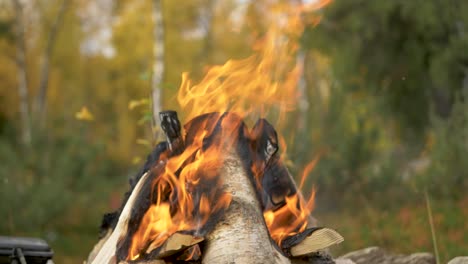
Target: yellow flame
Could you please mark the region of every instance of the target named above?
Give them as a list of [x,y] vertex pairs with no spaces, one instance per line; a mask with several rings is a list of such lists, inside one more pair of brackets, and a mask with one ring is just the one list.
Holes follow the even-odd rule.
[[[320,8],[330,2],[329,0],[315,1],[313,5],[270,4],[269,9],[268,22],[269,28],[265,34],[255,42],[253,49],[254,53],[250,57],[239,60],[229,60],[225,64],[211,67],[199,84],[194,84],[187,73],[183,73],[177,99],[188,120],[209,112],[235,112],[241,119],[250,115],[265,116],[272,111],[278,114],[278,122],[285,119],[285,114],[295,108],[298,99],[297,84],[302,71],[302,66],[296,56],[299,47],[298,40],[304,28],[304,23],[308,20],[303,18],[303,14]],[[232,134],[239,123],[222,123],[223,133],[220,138],[226,142],[214,145],[206,149],[202,148],[204,140],[211,132],[213,128],[210,124],[203,124],[199,126],[192,143],[186,147],[182,154],[165,160],[164,170],[153,183],[154,197],[155,202],[145,214],[133,238],[129,251],[128,259],[135,260],[145,251],[149,243],[154,246],[160,246],[172,234],[181,230],[193,230],[204,224],[210,215],[229,206],[232,197],[226,192],[215,201],[208,195],[202,195],[195,204],[192,191],[202,180],[217,175],[217,170],[222,163],[224,145],[236,143],[228,140],[236,138]],[[286,205],[276,211],[264,212],[264,216],[273,239],[279,244],[286,237],[304,230],[308,224],[307,219],[313,206],[314,196],[307,202],[297,194],[286,198]],[[141,102],[132,102],[128,108],[135,108]],[[199,214],[198,219],[191,214],[195,209]],[[313,23],[317,23],[320,18],[308,19]],[[280,138],[280,145],[285,146],[284,139]],[[170,203],[176,198],[176,206]],[[220,188],[219,185],[212,188]]]

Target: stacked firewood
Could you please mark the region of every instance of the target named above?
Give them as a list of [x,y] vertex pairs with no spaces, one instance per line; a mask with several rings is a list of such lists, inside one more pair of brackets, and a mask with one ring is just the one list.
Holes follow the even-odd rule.
[[[162,263],[335,263],[324,251],[330,246],[342,242],[343,238],[334,230],[317,226],[316,221],[310,216],[299,225],[293,215],[276,225],[287,225],[294,222],[293,231],[284,236],[279,243],[273,239],[265,221],[264,212],[282,210],[287,206],[288,199],[295,197],[300,201],[302,196],[289,172],[278,153],[278,140],[276,130],[264,119],[260,119],[250,131],[240,116],[232,113],[210,113],[195,118],[184,126],[184,136],[176,112],[172,111],[160,112],[161,126],[168,140],[158,144],[148,158],[142,169],[131,182],[131,190],[126,194],[121,207],[117,212],[105,215],[101,227],[102,237],[89,256],[88,263],[125,263],[129,262]],[[197,147],[174,173],[174,178],[179,178],[183,167],[192,166],[200,155],[214,149],[218,150],[214,168],[210,167],[197,168],[197,187],[186,184],[195,206],[188,216],[192,219],[203,218],[199,225],[169,233],[161,244],[149,239],[135,248],[135,239],[144,231],[145,213],[162,200],[169,205],[171,215],[175,215],[180,208],[178,202],[183,194],[170,184],[166,184],[161,180],[171,159],[183,156],[196,145]],[[228,201],[226,206],[212,211],[207,215],[200,204],[206,203],[216,208],[216,202],[223,199]],[[209,202],[204,201],[202,197],[209,197]],[[298,201],[297,206],[296,210],[301,209]],[[200,135],[204,136],[200,142]]]

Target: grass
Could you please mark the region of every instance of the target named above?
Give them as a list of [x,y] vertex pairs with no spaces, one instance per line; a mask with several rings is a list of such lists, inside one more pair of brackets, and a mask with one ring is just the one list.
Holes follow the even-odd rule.
[[[405,254],[420,252],[433,252],[433,246],[431,230],[425,200],[421,199],[420,201],[403,204],[394,208],[386,208],[371,203],[364,207],[350,208],[335,212],[321,213],[316,216],[326,225],[336,229],[345,237],[345,241],[333,249],[335,256],[351,251],[373,246],[378,246],[394,253]],[[431,199],[431,206],[434,229],[437,234],[440,263],[446,263],[454,257],[466,254],[466,245],[468,245],[468,226],[465,221],[468,217],[468,196],[458,201],[452,201]],[[97,223],[93,226],[81,226],[77,223],[70,227],[59,230],[56,238],[51,244],[55,252],[56,263],[81,263],[97,241]]]
[[[317,215],[322,221],[323,225],[334,228],[344,236],[345,240],[342,244],[333,249],[335,257],[348,252],[372,246],[378,246],[394,253],[405,254],[420,252],[434,252],[430,220],[425,202],[421,201],[420,203],[415,202],[403,204],[396,208],[385,208],[372,203],[366,207],[349,208],[339,212],[330,212]],[[438,239],[438,253],[440,257],[440,263],[446,263],[455,256],[466,255],[466,245],[468,245],[468,226],[465,221],[468,217],[468,196],[458,201],[431,200],[433,227]]]
[[[332,249],[335,257],[348,252],[372,246],[378,246],[394,253],[405,254],[417,252],[434,252],[431,228],[437,236],[438,250],[440,257],[440,263],[446,263],[455,256],[466,255],[466,245],[468,245],[468,226],[466,222],[468,218],[468,195],[456,201],[450,200],[441,200],[431,197],[430,206],[431,212],[429,217],[426,199],[410,199],[404,202],[394,202],[390,205],[382,205],[382,201],[371,199],[362,204],[362,199],[340,199],[343,203],[340,208],[325,212],[318,203],[315,215],[321,222],[323,226],[334,228],[344,236],[345,240],[342,244]],[[38,230],[32,233],[16,233],[8,235],[40,237],[46,239],[55,252],[54,259],[56,263],[70,264],[83,262],[98,239],[98,227],[100,223],[100,211],[107,211],[108,202],[96,209],[91,210],[82,206],[71,208],[58,224],[52,224],[44,230]]]
[[436,263],[439,264],[440,264],[440,259],[439,252],[437,244],[437,239],[435,230],[433,217],[432,213],[432,209],[430,203],[429,195],[428,194],[427,189],[425,189],[424,192],[425,199],[426,203],[428,218],[431,230],[432,241],[433,245],[434,253],[436,259]]

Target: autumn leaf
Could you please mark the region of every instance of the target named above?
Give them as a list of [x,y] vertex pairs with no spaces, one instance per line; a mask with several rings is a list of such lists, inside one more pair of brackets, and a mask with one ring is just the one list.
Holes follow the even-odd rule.
[[92,121],[94,120],[94,116],[93,115],[88,109],[86,106],[83,106],[80,110],[80,111],[75,113],[75,117],[77,120],[86,121]]
[[135,108],[143,105],[147,105],[149,104],[149,100],[145,98],[144,99],[136,100],[131,100],[128,105],[128,109],[131,110],[135,109]]
[[135,164],[140,164],[142,160],[142,158],[138,156],[134,156],[136,157],[133,157],[132,162],[132,164],[137,165]]
[[136,142],[137,144],[145,146],[151,146],[151,142],[145,139],[137,139]]

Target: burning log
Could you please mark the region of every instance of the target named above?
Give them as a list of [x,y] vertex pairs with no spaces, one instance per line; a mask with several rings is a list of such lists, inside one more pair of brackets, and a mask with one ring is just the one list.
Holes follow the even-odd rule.
[[243,121],[237,130],[240,132],[237,153],[235,148],[226,150],[227,154],[220,175],[223,178],[226,190],[233,194],[233,199],[229,208],[226,212],[223,220],[217,223],[213,231],[207,237],[207,247],[203,257],[203,263],[286,263],[287,259],[277,250],[271,242],[262,214],[261,208],[253,185],[251,181],[252,177],[245,168],[249,154],[247,146],[248,142],[245,133]]
[[307,255],[327,248],[333,245],[340,243],[344,240],[342,236],[335,231],[331,229],[327,228],[310,228],[302,232],[293,236],[286,238],[282,243],[282,248],[289,256],[296,257]]
[[130,179],[130,191],[125,193],[121,208],[118,211],[110,213],[104,215],[100,229],[100,240],[93,249],[88,258],[87,262],[90,264],[96,255],[112,233],[123,210],[130,196],[134,190],[137,184],[142,177],[146,173],[153,167],[169,157],[170,156],[180,154],[184,146],[181,134],[180,122],[175,111],[165,111],[160,113],[161,127],[165,134],[168,142],[162,142],[158,144],[150,154],[149,154],[145,163],[141,169],[133,179]]
[[182,153],[184,146],[184,144],[181,133],[181,127],[180,122],[177,116],[177,112],[173,111],[164,111],[159,113],[160,118],[161,122],[161,127],[164,132],[166,136],[168,145],[173,155],[178,155]]
[[173,255],[191,247],[203,241],[205,239],[202,237],[197,237],[191,234],[187,233],[180,232],[176,232],[167,239],[163,245],[159,247],[150,245],[146,252],[150,254],[154,251],[152,250],[157,250],[157,254],[154,254],[155,258],[165,258]]
[[191,261],[197,263],[313,263],[312,258],[318,258],[315,252],[342,241],[342,237],[332,230],[324,228],[305,228],[314,224],[293,179],[279,157],[276,130],[263,118],[249,131],[241,117],[231,113],[212,113],[196,117],[184,126],[186,132],[185,137],[181,137],[180,124],[174,111],[161,112],[161,125],[167,136],[167,142],[160,143],[143,168],[148,171],[136,177],[136,183],[124,200],[123,208],[119,213],[108,216],[107,234],[96,246],[88,259],[88,263],[119,263],[162,260],[168,262]]
[[126,204],[123,209],[116,226],[111,235],[106,240],[96,256],[91,262],[96,264],[103,263],[116,263],[116,254],[117,244],[122,237],[125,236],[128,230],[128,224],[130,220],[131,213],[140,190],[143,188],[149,173],[145,173],[141,178],[135,187]]
[[[276,210],[286,204],[286,198],[297,194],[302,197],[296,185],[294,180],[278,154],[278,149],[279,151],[277,133],[271,124],[266,119],[259,119],[253,128],[251,133],[252,141],[252,147],[254,154],[254,165],[253,169],[257,182],[257,189],[261,189],[262,194],[263,211]],[[315,219],[310,221],[315,223]]]

